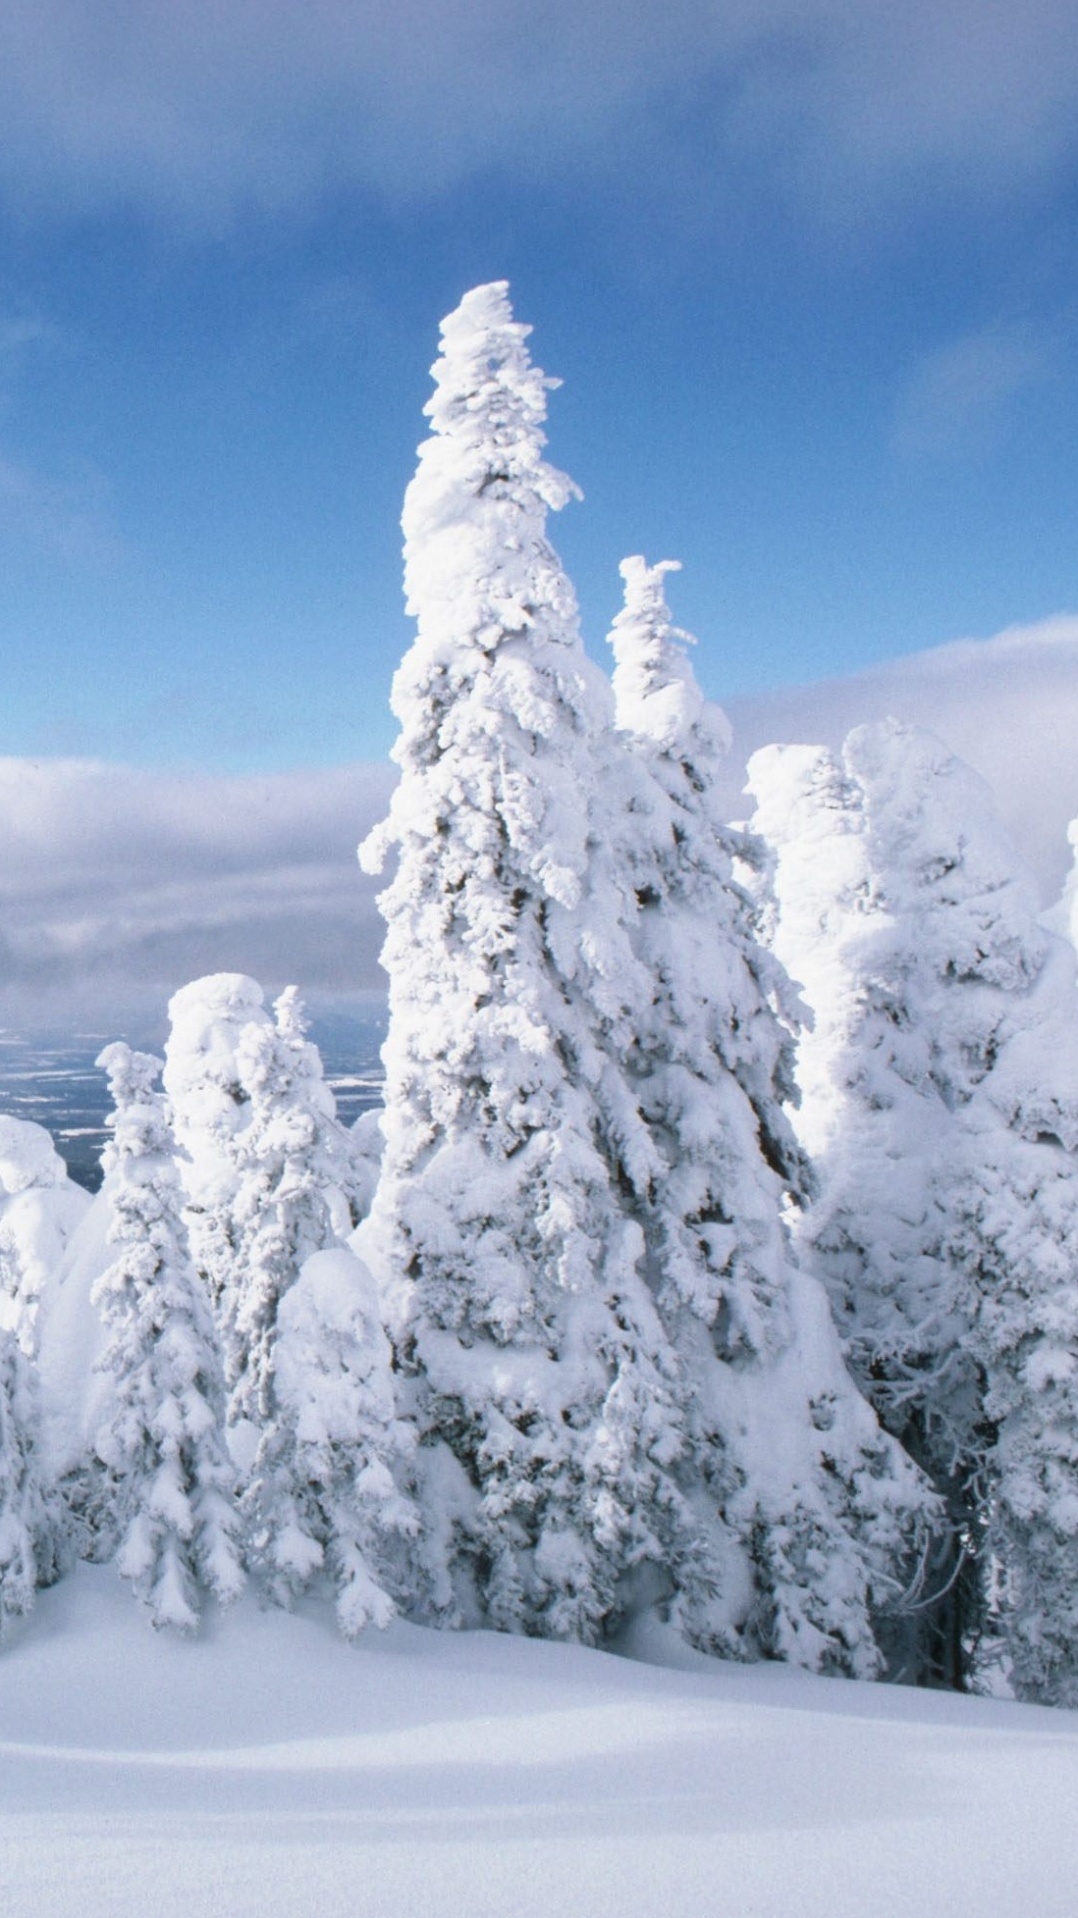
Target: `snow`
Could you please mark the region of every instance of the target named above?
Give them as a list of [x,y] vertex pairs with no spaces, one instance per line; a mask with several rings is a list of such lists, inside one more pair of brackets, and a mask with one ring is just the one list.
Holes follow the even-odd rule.
[[951,1918],[1062,1917],[1073,1912],[1078,1856],[1078,1714],[808,1676],[779,1667],[711,1665],[683,1654],[684,1669],[664,1669],[585,1649],[484,1633],[436,1633],[398,1624],[351,1647],[339,1640],[329,1608],[311,1605],[291,1617],[244,1600],[192,1642],[154,1633],[135,1616],[113,1570],[83,1566],[15,1627],[0,1662],[0,1851],[7,1910],[47,1918],[306,1918],[652,1918],[665,1911],[683,1918],[899,1918],[947,1911]]

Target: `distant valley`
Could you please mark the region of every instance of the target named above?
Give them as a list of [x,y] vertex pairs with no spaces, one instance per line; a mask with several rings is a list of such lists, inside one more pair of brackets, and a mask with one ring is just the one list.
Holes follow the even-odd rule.
[[[107,1137],[108,1095],[105,1074],[94,1065],[98,1054],[115,1034],[23,1034],[0,1030],[0,1112],[40,1124],[50,1131],[73,1179],[92,1193],[101,1183],[101,1152]],[[383,1075],[379,1054],[382,1032],[373,1025],[336,1020],[324,1026],[313,1024],[310,1035],[321,1051],[326,1079],[335,1094],[339,1116],[345,1125],[381,1103]],[[160,1050],[159,1038],[141,1041],[148,1049]]]

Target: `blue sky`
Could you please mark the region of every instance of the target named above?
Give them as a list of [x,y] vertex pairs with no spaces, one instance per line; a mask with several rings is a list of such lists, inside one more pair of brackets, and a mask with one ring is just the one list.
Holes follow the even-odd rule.
[[468,0],[185,0],[6,0],[0,37],[0,752],[254,773],[380,757],[392,742],[388,681],[409,634],[400,603],[398,507],[414,461],[440,316],[477,280],[507,276],[539,362],[565,382],[551,402],[550,453],[585,489],[554,527],[597,654],[618,600],[617,562],[626,551],[681,558],[674,609],[703,642],[696,660],[709,692],[723,698],[863,668],[914,650],[1078,607],[1078,9],[1059,0],[907,0],[591,0]]

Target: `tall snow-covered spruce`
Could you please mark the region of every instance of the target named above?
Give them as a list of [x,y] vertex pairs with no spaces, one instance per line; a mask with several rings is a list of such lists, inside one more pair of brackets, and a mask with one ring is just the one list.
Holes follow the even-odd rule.
[[245,1105],[245,1125],[228,1139],[236,1179],[230,1207],[231,1272],[219,1300],[232,1425],[245,1418],[256,1427],[268,1417],[270,1377],[279,1303],[310,1255],[336,1246],[352,1227],[344,1194],[350,1174],[345,1130],[337,1123],[332,1093],[324,1083],[318,1050],[307,1038],[307,1023],[295,988],[289,988],[275,1001],[273,1022],[259,1019],[244,1025],[236,1045],[235,1066]]
[[381,1283],[400,1373],[422,1440],[416,1468],[425,1523],[425,1605],[429,1616],[593,1641],[623,1617],[630,1595],[669,1580],[706,1594],[712,1576],[674,1473],[684,1443],[676,1367],[642,1274],[643,1234],[626,1212],[606,1143],[610,1063],[594,1039],[594,1006],[624,1028],[632,956],[621,933],[622,909],[599,839],[595,737],[611,723],[609,688],[582,653],[574,594],[547,539],[546,516],[575,490],[542,456],[547,379],[531,363],[502,282],[473,289],[444,323],[427,440],[404,507],[407,598],[419,632],[393,683],[401,777],[388,818],[361,851],[369,870],[396,852],[397,872],[380,899],[388,930],[383,956],[390,980],[384,1158],[378,1192],[358,1238]]
[[820,1168],[821,1198],[805,1217],[801,1245],[826,1280],[852,1363],[885,1422],[925,1465],[949,1503],[951,1525],[930,1568],[918,1630],[907,1632],[902,1652],[910,1678],[960,1683],[977,1674],[994,1637],[1020,1695],[1073,1704],[1078,1691],[1078,1135],[1078,1009],[1072,953],[1039,924],[1036,891],[997,820],[985,785],[928,733],[890,722],[855,729],[838,758],[818,747],[767,748],[751,762],[757,825],[774,847],[778,953],[803,984],[816,1021],[802,1048],[800,1129]]
[[119,1043],[106,1048],[98,1062],[107,1071],[114,1105],[104,1163],[112,1220],[109,1235],[116,1257],[96,1282],[93,1297],[108,1334],[101,1365],[109,1371],[113,1402],[108,1425],[97,1434],[96,1449],[108,1475],[121,1574],[129,1579],[156,1625],[194,1629],[207,1594],[228,1602],[242,1587],[232,1469],[225,1446],[223,1379],[210,1306],[189,1255],[173,1138],[165,1099],[153,1089],[161,1061]]
[[173,1108],[192,1251],[220,1323],[232,1425],[262,1418],[278,1300],[295,1279],[306,1256],[346,1239],[354,1223],[350,1202],[361,1177],[352,1140],[340,1122],[294,986],[285,989],[268,1015],[259,983],[244,974],[214,974],[193,982],[173,996],[164,1080]]
[[923,1483],[893,1441],[885,1437],[847,1372],[819,1282],[796,1265],[782,1213],[789,1198],[802,1198],[810,1178],[784,1108],[792,1093],[795,1002],[786,974],[760,940],[753,901],[734,877],[734,862],[759,854],[753,840],[724,823],[714,795],[730,732],[724,714],[702,697],[685,650],[690,637],[672,626],[662,583],[670,562],[651,567],[637,556],[622,563],[626,603],[611,632],[617,721],[636,783],[608,776],[610,842],[617,845],[638,907],[634,944],[647,986],[636,1010],[627,1066],[635,1102],[648,1130],[655,1158],[634,1198],[645,1233],[649,1276],[684,1379],[692,1444],[680,1467],[696,1508],[719,1519],[732,1636],[749,1653],[786,1657],[816,1668],[871,1672],[878,1665],[870,1612],[894,1603],[927,1507]]

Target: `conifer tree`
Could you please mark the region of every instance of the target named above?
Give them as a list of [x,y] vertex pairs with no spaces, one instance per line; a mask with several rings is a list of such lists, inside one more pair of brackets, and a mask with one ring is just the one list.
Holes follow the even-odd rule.
[[235,1274],[236,1236],[234,1205],[238,1181],[237,1142],[249,1121],[250,1095],[241,1078],[237,1058],[240,1039],[250,1025],[271,1027],[259,983],[244,974],[218,973],[195,980],[176,993],[169,1004],[170,1032],[165,1052],[164,1082],[180,1152],[191,1252],[215,1311],[219,1311]]
[[31,1610],[42,1570],[50,1565],[50,1526],[37,1470],[35,1433],[37,1413],[30,1365],[13,1332],[0,1329],[0,1639],[11,1619]]
[[641,1272],[643,1233],[626,1211],[609,1145],[614,1131],[647,1150],[608,1044],[596,1042],[596,1016],[626,1046],[634,961],[623,932],[622,900],[598,830],[596,738],[611,724],[609,690],[582,653],[573,592],[547,539],[546,517],[576,490],[543,460],[546,378],[531,364],[503,282],[473,289],[444,323],[428,439],[404,505],[406,589],[419,632],[393,683],[401,777],[386,824],[370,837],[361,856],[373,871],[396,851],[397,873],[382,896],[391,1002],[386,1064],[385,1158],[371,1214],[357,1235],[382,1284],[400,1371],[420,1433],[417,1473],[426,1524],[427,1605],[433,1616],[593,1641],[624,1615],[630,1589],[673,1582],[706,1593],[714,1577],[673,1471],[684,1440],[676,1365]]
[[1070,1697],[1071,1600],[1078,1515],[1078,1360],[1072,1208],[1078,1205],[1078,1033],[1071,957],[1038,923],[1036,892],[995,817],[986,787],[928,734],[892,723],[856,729],[838,759],[818,748],[768,748],[750,767],[758,804],[755,823],[774,845],[778,953],[803,984],[816,1021],[802,1042],[800,1130],[820,1169],[821,1197],[804,1221],[802,1244],[827,1282],[852,1363],[885,1423],[927,1468],[949,1505],[951,1524],[927,1570],[922,1626],[900,1646],[908,1676],[964,1684],[997,1638],[1020,1692],[1047,1700]]
[[280,1300],[265,1387],[265,1421],[243,1502],[249,1525],[251,1562],[274,1601],[289,1608],[315,1578],[324,1578],[334,1593],[339,1624],[344,1635],[355,1638],[367,1625],[385,1626],[395,1613],[395,1597],[409,1592],[407,1559],[419,1526],[416,1509],[394,1480],[394,1467],[406,1475],[412,1435],[395,1414],[388,1343],[380,1323],[376,1291],[370,1275],[349,1248],[340,1245],[308,1255],[294,1283]]
[[68,1241],[90,1205],[90,1196],[71,1180],[46,1128],[6,1115],[0,1115],[0,1326],[14,1330],[24,1351],[32,1357],[36,1346],[38,1305],[43,1291],[60,1264]]
[[340,1194],[349,1174],[346,1135],[336,1121],[332,1095],[324,1083],[318,1051],[306,1038],[306,1025],[296,989],[288,988],[276,1002],[274,1023],[255,1019],[242,1028],[235,1046],[235,1074],[245,1099],[245,1126],[230,1136],[229,1151],[236,1171],[229,1213],[230,1270],[219,1296],[231,1425],[246,1419],[258,1427],[269,1413],[269,1382],[279,1303],[309,1256],[340,1242]]
[[1078,1001],[1069,953],[1058,970],[1059,946],[1053,940],[1034,999],[1036,1024],[1026,1025],[1034,1004],[1023,1004],[1016,1020],[1002,1019],[999,1051],[961,1116],[964,1148],[947,1245],[968,1345],[982,1385],[981,1454],[978,1478],[986,1632],[973,1673],[998,1651],[1018,1697],[1073,1707],[1078,1705]]
[[[306,1253],[348,1236],[357,1220],[369,1174],[363,1148],[338,1121],[333,1093],[324,1081],[318,1049],[310,1042],[296,987],[286,988],[269,1016],[259,983],[243,974],[215,974],[195,981],[173,996],[164,1081],[174,1111],[192,1252],[221,1326],[227,1370],[232,1388],[248,1370],[247,1345],[260,1339],[255,1291],[267,1285],[271,1295],[260,1317],[271,1327],[276,1296],[295,1276]],[[251,1407],[235,1402],[230,1417],[247,1418]]]
[[234,1598],[242,1586],[232,1468],[225,1448],[223,1381],[210,1308],[191,1261],[182,1213],[183,1200],[166,1103],[153,1087],[161,1061],[117,1043],[105,1049],[98,1062],[107,1071],[114,1104],[105,1163],[113,1220],[109,1236],[117,1255],[97,1281],[92,1296],[109,1335],[102,1362],[112,1376],[114,1410],[108,1426],[97,1435],[97,1451],[109,1473],[119,1545],[118,1565],[157,1624],[193,1630],[207,1592],[224,1602]]
[[623,804],[623,783],[608,775],[603,787],[615,800],[610,823],[639,905],[634,944],[650,988],[638,1007],[627,1064],[636,1100],[653,1143],[657,1167],[637,1194],[653,1285],[688,1387],[695,1497],[719,1513],[740,1602],[731,1621],[741,1647],[820,1668],[871,1672],[878,1663],[869,1610],[896,1598],[926,1511],[925,1487],[893,1442],[885,1438],[845,1369],[818,1282],[796,1264],[782,1215],[789,1201],[804,1200],[810,1177],[784,1108],[793,1091],[794,994],[781,967],[761,943],[753,902],[735,878],[734,864],[759,857],[755,843],[720,817],[715,787],[730,735],[724,714],[703,699],[685,650],[690,637],[672,626],[662,583],[670,562],[650,568],[638,557],[624,561],[625,605],[611,632],[617,721],[636,772],[636,793]]

